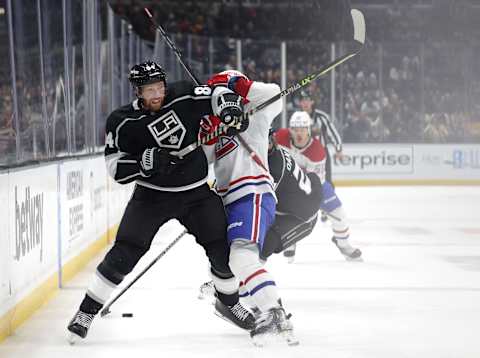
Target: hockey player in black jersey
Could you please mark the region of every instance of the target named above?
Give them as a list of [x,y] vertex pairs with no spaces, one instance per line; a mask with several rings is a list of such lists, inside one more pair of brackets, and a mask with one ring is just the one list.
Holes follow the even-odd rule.
[[273,253],[279,253],[309,235],[312,231],[316,223],[322,197],[321,183],[319,177],[314,173],[305,173],[295,161],[287,150],[276,144],[274,136],[270,134],[269,139],[269,145],[268,162],[271,174],[275,183],[275,191],[278,200],[274,224],[269,229],[261,255],[265,260]]
[[148,250],[155,235],[161,225],[174,218],[181,222],[204,249],[209,260],[217,299],[215,307],[219,314],[241,328],[248,330],[254,327],[254,318],[239,302],[237,282],[229,267],[229,248],[226,237],[226,221],[222,201],[207,185],[208,164],[201,146],[181,159],[172,154],[197,141],[201,117],[214,114],[230,125],[234,122],[238,128],[245,129],[248,125],[239,96],[225,88],[211,88],[207,86],[195,86],[188,82],[180,82],[167,85],[165,72],[157,63],[149,61],[132,67],[129,77],[138,97],[132,103],[119,108],[111,113],[106,122],[105,156],[108,172],[120,184],[135,181],[136,186],[122,218],[114,244],[97,268],[95,275],[77,312],[68,325],[72,340],[78,337],[85,338],[92,321],[114,290]]

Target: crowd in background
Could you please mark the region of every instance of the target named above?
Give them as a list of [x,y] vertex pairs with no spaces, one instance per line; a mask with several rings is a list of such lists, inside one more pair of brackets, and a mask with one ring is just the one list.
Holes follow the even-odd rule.
[[[336,72],[335,107],[336,125],[346,142],[478,142],[480,138],[480,70],[477,64],[480,53],[480,21],[480,7],[470,0],[383,0],[365,2],[352,0],[352,7],[358,4],[365,14],[368,27],[367,45],[359,56],[345,64]],[[207,63],[211,60],[208,37],[215,37],[213,71],[236,66],[235,38],[242,39],[242,70],[253,79],[281,84],[280,41],[287,42],[287,86],[316,71],[330,61],[331,44],[335,43],[337,56],[345,50],[345,40],[351,37],[351,26],[345,1],[320,0],[315,3],[306,0],[290,1],[230,0],[184,1],[181,6],[174,0],[155,1],[109,0],[115,12],[131,21],[135,31],[148,40],[154,41],[154,33],[142,13],[144,5],[150,7],[156,18],[176,40],[183,53],[187,52],[185,39],[187,35],[193,38],[190,55],[195,61]],[[36,63],[25,63],[17,75],[19,129],[14,126],[14,111],[9,56],[0,57],[0,153],[14,153],[17,128],[23,137],[33,138],[34,134],[45,129],[37,119],[42,110],[42,91]],[[53,58],[54,51],[47,51],[45,56],[52,56],[52,73],[46,80],[47,113],[52,113],[56,94],[58,105],[64,105],[56,90],[62,73],[63,55],[59,53]],[[317,107],[327,112],[331,111],[331,91],[329,77],[312,84],[309,89]],[[74,65],[80,69],[73,80],[76,90],[73,103],[78,116],[83,116],[84,91],[82,65],[79,61]],[[0,52],[9,54],[6,16],[0,19]],[[77,121],[76,140],[82,146],[85,142],[84,121]],[[66,120],[59,118],[58,133],[65,133]],[[64,148],[66,139],[59,134],[56,139],[58,146]],[[76,33],[82,33],[82,23],[72,25]],[[288,106],[289,111],[294,111],[296,100],[294,96]],[[62,37],[54,38],[59,47],[63,46]],[[203,75],[209,75],[207,66],[203,66]],[[21,36],[32,36],[29,31]],[[81,52],[76,55],[81,62]],[[122,79],[127,74],[118,74]],[[41,148],[45,143],[36,143]]]
[[[457,142],[474,141],[480,138],[480,74],[475,63],[480,53],[480,46],[478,42],[480,7],[471,6],[474,2],[467,0],[442,0],[434,2],[426,0],[388,1],[377,1],[376,6],[360,0],[351,2],[353,7],[357,2],[364,11],[368,27],[368,43],[362,55],[344,65],[337,74],[337,101],[336,116],[337,124],[347,142]],[[164,1],[158,6],[153,2],[135,3],[133,12],[142,10],[144,4],[152,8],[159,23],[163,24],[169,33],[175,33],[221,37],[242,38],[243,71],[254,79],[281,83],[279,39],[287,41],[287,84],[291,84],[314,72],[330,60],[330,43],[347,39],[352,28],[348,21],[348,12],[343,1],[297,1],[280,1],[275,2],[261,1],[262,6],[250,6],[256,1],[186,1],[180,8],[175,1]],[[311,86],[310,90],[317,104],[322,110],[330,112],[330,82],[325,80]],[[193,55],[198,59],[208,59],[207,45],[203,43]],[[233,54],[222,61],[227,66],[236,68],[236,60]],[[127,2],[121,2],[124,12],[132,11]],[[295,106],[295,100],[288,105],[290,110]],[[371,5],[362,8],[362,3]]]

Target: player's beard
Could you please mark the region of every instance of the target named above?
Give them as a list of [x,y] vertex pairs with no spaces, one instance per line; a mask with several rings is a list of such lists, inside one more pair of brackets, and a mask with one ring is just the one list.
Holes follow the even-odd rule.
[[162,107],[164,100],[163,98],[153,98],[155,99],[144,100],[146,99],[143,100],[145,108],[152,112],[158,112]]

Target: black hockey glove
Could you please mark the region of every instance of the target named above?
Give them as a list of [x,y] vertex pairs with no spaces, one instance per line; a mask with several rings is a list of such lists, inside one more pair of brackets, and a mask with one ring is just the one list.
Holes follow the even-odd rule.
[[170,154],[168,151],[160,148],[147,148],[143,153],[141,157],[140,164],[141,171],[144,176],[149,177],[156,174],[162,174],[167,175],[171,173],[174,169],[179,160],[179,158]]
[[226,135],[231,136],[233,136],[239,133],[243,132],[248,129],[249,123],[249,118],[248,113],[244,113],[241,117],[237,118],[236,121],[227,127]]

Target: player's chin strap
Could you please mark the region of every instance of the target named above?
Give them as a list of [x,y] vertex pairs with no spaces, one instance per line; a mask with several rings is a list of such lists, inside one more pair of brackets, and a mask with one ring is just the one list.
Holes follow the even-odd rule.
[[[182,55],[161,25],[156,22],[147,7],[143,9],[152,23],[161,34],[169,47],[173,50],[178,60],[186,72],[196,85],[201,85],[201,83],[189,67],[183,60]],[[185,156],[203,144],[207,143],[211,139],[215,138],[223,134],[227,131],[228,127],[222,124],[220,124],[214,132],[215,136],[207,136],[200,139],[197,142],[193,143],[182,150],[178,152],[173,152],[171,153],[178,156],[181,158]],[[249,152],[250,156],[265,172],[269,173],[269,171],[258,155],[238,132],[236,135],[241,145]]]

